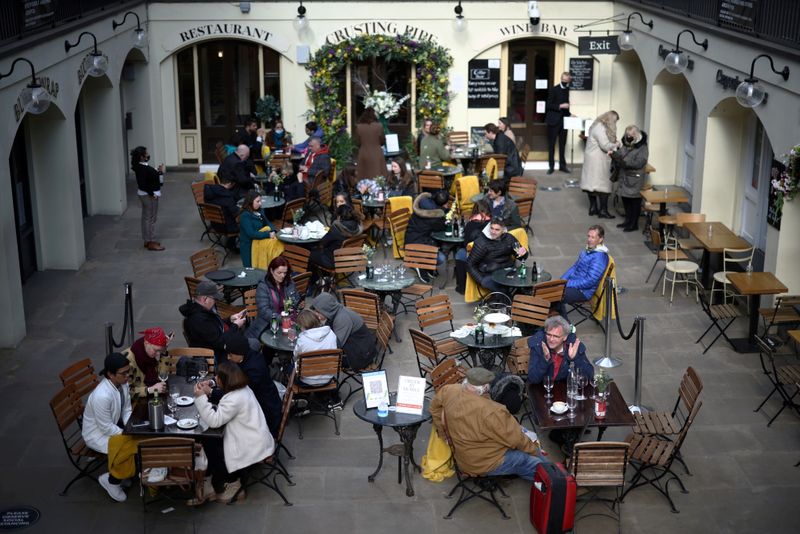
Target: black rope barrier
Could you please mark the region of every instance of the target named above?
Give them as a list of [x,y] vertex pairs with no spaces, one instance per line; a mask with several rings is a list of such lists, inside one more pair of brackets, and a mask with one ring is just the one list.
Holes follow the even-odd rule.
[[129,340],[129,343],[133,343],[134,331],[133,308],[132,303],[132,284],[129,282],[125,282],[124,285],[125,296],[124,301],[124,315],[121,336],[118,342],[114,340],[113,329],[113,323],[107,322],[105,326],[106,348],[106,353],[112,353],[114,349],[123,347],[126,343],[126,336]]

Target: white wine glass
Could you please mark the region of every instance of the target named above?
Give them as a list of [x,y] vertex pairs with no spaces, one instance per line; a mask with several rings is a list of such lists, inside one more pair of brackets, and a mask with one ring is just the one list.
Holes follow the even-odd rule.
[[208,372],[208,366],[207,362],[201,360],[198,364],[198,374],[201,379],[205,378],[207,376]]
[[158,373],[158,377],[161,382],[165,382],[166,383],[169,377],[169,373],[167,369],[163,368],[164,369],[159,369]]
[[277,316],[273,316],[271,322],[271,327],[270,327],[272,334],[272,338],[276,338],[279,326]]
[[552,393],[553,383],[552,378],[549,374],[545,375],[543,382],[546,392],[546,396],[544,396],[548,399],[552,399]]

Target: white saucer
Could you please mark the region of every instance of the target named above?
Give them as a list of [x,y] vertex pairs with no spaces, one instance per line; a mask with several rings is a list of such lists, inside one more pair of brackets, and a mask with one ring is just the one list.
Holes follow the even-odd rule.
[[559,414],[559,415],[564,413],[568,410],[568,406],[565,402],[557,401],[552,404],[552,405],[550,409],[553,413]]
[[198,421],[194,419],[188,418],[184,418],[186,419],[181,419],[177,421],[177,426],[182,429],[192,429],[198,426]]
[[189,406],[193,404],[194,403],[194,399],[192,397],[188,396],[181,396],[176,399],[176,404],[179,406]]

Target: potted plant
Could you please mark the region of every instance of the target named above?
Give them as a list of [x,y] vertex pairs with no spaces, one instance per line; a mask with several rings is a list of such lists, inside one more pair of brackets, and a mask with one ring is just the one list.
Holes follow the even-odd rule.
[[259,120],[271,127],[276,119],[280,118],[281,114],[281,106],[277,99],[271,95],[267,95],[257,100],[255,115]]
[[607,405],[608,386],[613,380],[613,378],[606,374],[605,370],[601,370],[599,374],[594,377],[596,390],[595,401],[595,416],[597,419],[601,419],[605,418]]

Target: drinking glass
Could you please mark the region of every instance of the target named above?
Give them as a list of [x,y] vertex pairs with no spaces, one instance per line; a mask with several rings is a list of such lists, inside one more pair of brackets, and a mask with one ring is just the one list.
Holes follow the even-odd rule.
[[546,395],[545,398],[550,399],[552,399],[552,392],[553,384],[552,377],[548,374],[549,375],[545,375],[543,383],[546,391]]
[[295,330],[294,328],[290,328],[287,333],[288,338],[291,344],[294,345],[296,338],[297,340],[297,335]]
[[584,400],[582,393],[582,389],[581,382],[583,377],[583,373],[580,369],[576,369],[573,383],[573,387],[575,392],[575,396],[576,400]]
[[575,417],[575,410],[577,406],[577,400],[575,395],[574,394],[568,396],[567,401],[569,412],[569,418],[572,419]]
[[169,410],[169,411],[173,416],[176,414],[177,406],[177,397],[169,396],[167,399],[167,406]]
[[399,268],[400,277],[403,278],[405,277],[406,267],[403,265],[402,264]]
[[276,339],[278,329],[279,329],[278,321],[277,316],[273,316],[271,322],[271,327],[272,337]]
[[169,374],[167,369],[163,368],[164,369],[159,369],[158,373],[158,377],[161,382],[165,382],[166,383],[169,377]]
[[598,395],[597,394],[597,374],[594,374],[591,379],[591,382],[590,382],[593,389],[594,396]]
[[207,362],[201,360],[198,364],[198,374],[201,379],[205,378],[207,376],[208,372],[208,366]]
[[579,386],[580,395],[579,399],[582,400],[586,400],[587,398],[584,394],[584,389],[587,384],[588,384],[589,380],[587,376],[585,374],[581,373],[579,377],[578,388]]

